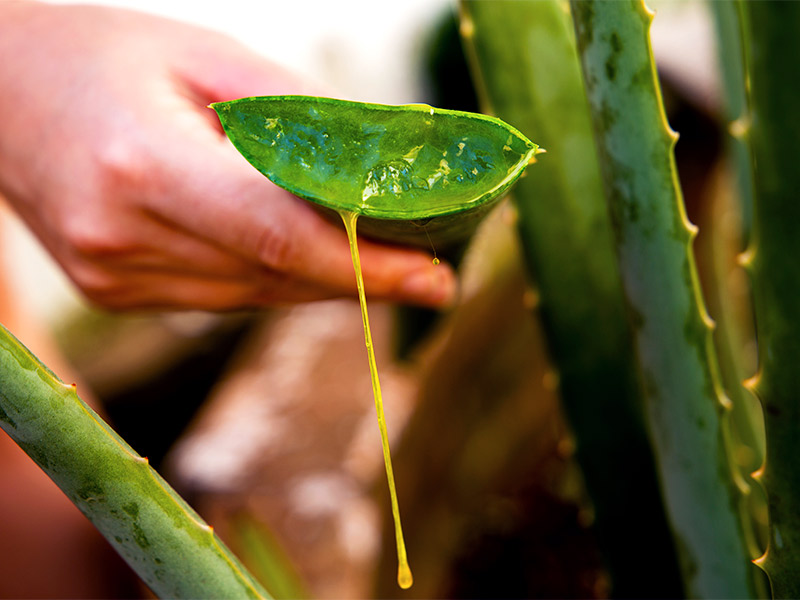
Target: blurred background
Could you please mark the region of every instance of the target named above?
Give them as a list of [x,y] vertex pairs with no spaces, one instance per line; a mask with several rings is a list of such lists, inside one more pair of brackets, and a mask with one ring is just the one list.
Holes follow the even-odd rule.
[[[327,598],[394,597],[606,597],[610,588],[592,531],[593,516],[557,397],[557,377],[548,362],[535,312],[536,293],[526,279],[513,226],[514,208],[505,203],[485,222],[461,261],[462,294],[457,307],[445,315],[375,304],[371,310],[403,522],[416,585],[406,592],[395,585],[396,561],[380,447],[357,303],[345,300],[236,314],[111,315],[88,307],[21,224],[8,212],[0,214],[2,270],[8,301],[21,338],[59,373],[75,373],[121,435],[171,481],[259,576],[278,578],[279,595]],[[276,61],[331,88],[342,98],[390,104],[426,102],[440,107],[478,110],[458,37],[456,4],[450,0],[405,0],[401,2],[295,0],[291,2],[132,0],[101,3],[134,8],[225,31]],[[690,217],[701,222],[709,186],[717,186],[722,136],[712,23],[703,2],[658,2],[652,37],[672,126],[682,135],[676,151]],[[148,594],[101,543],[86,542],[85,568],[46,569],[50,587],[39,593],[33,582],[43,567],[37,545],[24,552],[0,523],[0,556],[16,557],[15,575],[0,577],[0,597],[137,597]],[[68,509],[47,506],[53,515],[43,536],[61,519],[78,522]],[[7,490],[32,484],[7,472]],[[92,576],[97,585],[63,587]],[[67,560],[54,550],[53,565]]]

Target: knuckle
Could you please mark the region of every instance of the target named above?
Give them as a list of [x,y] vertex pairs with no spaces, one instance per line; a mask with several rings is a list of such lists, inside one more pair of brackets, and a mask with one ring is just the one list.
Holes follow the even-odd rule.
[[83,259],[90,260],[105,258],[127,253],[130,249],[130,245],[123,237],[112,230],[108,221],[84,214],[75,216],[67,220],[64,229],[64,237],[73,252]]
[[105,141],[96,143],[93,150],[93,160],[98,170],[101,188],[113,197],[122,193],[140,190],[152,179],[152,171],[146,148],[136,141],[136,136],[112,136]]
[[263,264],[279,272],[285,272],[291,270],[294,265],[297,254],[297,243],[293,237],[280,229],[274,228],[266,228],[259,233],[256,246],[257,258]]

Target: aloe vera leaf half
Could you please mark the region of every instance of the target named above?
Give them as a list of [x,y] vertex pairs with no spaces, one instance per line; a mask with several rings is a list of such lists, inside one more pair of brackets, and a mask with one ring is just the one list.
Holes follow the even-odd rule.
[[358,215],[360,232],[383,240],[425,246],[435,243],[444,246],[466,239],[483,216],[522,173],[539,148],[514,128],[495,118],[477,114],[432,108],[426,105],[389,106],[307,96],[250,97],[212,104],[228,137],[246,159],[274,183],[323,208]]
[[45,472],[96,527],[157,596],[169,598],[269,598],[267,591],[254,579],[201,518],[177,494],[140,455],[129,446],[89,407],[78,396],[74,386],[63,383],[7,330],[0,325],[0,426]]
[[667,125],[649,39],[649,30],[653,15],[641,1],[610,2],[573,0],[571,6],[607,197],[616,235],[616,247],[645,386],[647,410],[668,517],[677,543],[687,596],[702,598],[753,597],[753,579],[738,509],[741,496],[736,485],[738,474],[729,462],[729,402],[722,392],[712,335],[712,323],[705,310],[691,246],[696,231],[686,218],[673,152],[677,136]]

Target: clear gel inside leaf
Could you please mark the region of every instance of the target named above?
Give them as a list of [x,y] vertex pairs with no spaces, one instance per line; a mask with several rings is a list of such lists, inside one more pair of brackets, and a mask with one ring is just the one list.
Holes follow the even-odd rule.
[[538,147],[515,129],[495,118],[477,114],[437,109],[424,105],[389,106],[303,96],[250,97],[214,105],[228,137],[249,162],[276,184],[303,198],[338,211],[344,210],[375,218],[414,220],[461,212],[494,199],[505,191],[530,162]]

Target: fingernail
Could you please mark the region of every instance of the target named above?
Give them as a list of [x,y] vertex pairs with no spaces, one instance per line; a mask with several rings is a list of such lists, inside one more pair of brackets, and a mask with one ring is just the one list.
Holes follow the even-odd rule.
[[455,298],[456,288],[455,281],[451,271],[447,267],[438,266],[434,269],[430,269],[413,273],[405,280],[402,286],[403,293],[409,297],[421,302],[438,306],[446,306],[452,304]]

